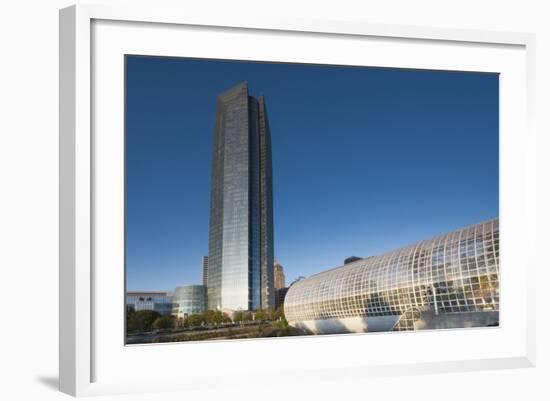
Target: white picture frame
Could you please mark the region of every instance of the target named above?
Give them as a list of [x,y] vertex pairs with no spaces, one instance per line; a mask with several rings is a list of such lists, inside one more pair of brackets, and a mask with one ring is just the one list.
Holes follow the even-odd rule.
[[[534,269],[535,185],[535,134],[532,128],[534,77],[534,35],[527,34],[371,24],[354,21],[295,20],[288,18],[236,18],[217,15],[187,15],[183,9],[115,8],[105,6],[79,5],[60,10],[60,390],[74,396],[174,389],[199,389],[211,384],[214,377],[218,386],[239,386],[231,372],[247,372],[259,382],[267,375],[283,381],[373,377],[387,375],[527,367],[535,365]],[[121,280],[115,278],[110,289],[105,284],[105,275],[97,271],[108,263],[120,261],[120,237],[107,239],[101,234],[103,213],[111,213],[118,222],[122,218],[119,192],[108,198],[118,205],[110,209],[101,196],[115,186],[120,175],[121,144],[117,135],[94,138],[94,126],[104,132],[120,132],[122,77],[119,69],[111,75],[94,76],[120,60],[120,54],[142,51],[146,54],[201,57],[203,51],[208,55],[209,40],[204,36],[201,48],[192,54],[163,39],[175,34],[187,35],[186,28],[195,34],[216,37],[236,35],[245,39],[259,33],[265,40],[326,41],[337,39],[342,43],[368,43],[380,66],[443,69],[449,68],[479,70],[479,63],[485,63],[481,70],[504,74],[501,89],[501,166],[502,296],[502,325],[499,329],[402,334],[377,334],[291,339],[276,339],[135,347],[128,352],[118,330],[106,334],[97,327],[119,319],[122,309],[108,317],[97,297],[99,291],[108,303],[122,302],[123,286],[118,297],[114,293]],[[200,362],[180,375],[185,381],[170,375],[170,362],[148,381],[136,376],[131,367],[136,361],[147,360],[156,363],[178,353],[186,355],[192,362],[206,347],[229,356],[211,373]],[[336,350],[368,348],[365,338],[378,348],[394,342],[397,349],[409,349],[413,343],[421,347],[434,341],[455,342],[455,350],[445,350],[421,360],[413,352],[407,357],[384,358],[371,350],[371,361],[365,361],[360,352],[336,358]],[[303,355],[288,370],[284,364],[250,368],[245,364],[269,347],[268,355],[278,356],[284,347],[288,351]],[[256,48],[236,45],[217,58],[236,57],[266,59]],[[397,59],[404,54],[385,54],[381,41],[388,47],[412,48],[419,56],[407,64]],[[101,79],[107,80],[115,92],[110,103],[100,101],[103,91],[95,87]],[[116,170],[110,183],[101,180],[106,162]],[[302,56],[287,45],[288,56],[274,56],[280,61],[290,61]],[[110,240],[114,245],[110,251],[97,252],[98,242]],[[459,65],[453,58],[461,54],[479,61]],[[468,353],[460,344],[486,344]],[[346,57],[346,46],[340,55],[335,49],[329,57]],[[506,269],[520,261],[521,271]],[[316,56],[312,53],[303,55],[310,61]],[[349,62],[361,65],[363,61],[355,59]],[[323,360],[315,358],[322,350]],[[233,352],[242,358],[230,358]],[[108,108],[113,115],[103,113]]]

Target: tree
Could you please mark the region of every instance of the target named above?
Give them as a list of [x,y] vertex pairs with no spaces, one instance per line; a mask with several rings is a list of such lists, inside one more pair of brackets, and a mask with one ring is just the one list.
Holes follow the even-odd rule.
[[273,320],[277,320],[284,319],[285,317],[284,313],[284,309],[283,305],[280,305],[279,307],[274,310],[272,314],[272,318]]
[[266,311],[261,309],[255,312],[255,320],[264,321],[268,319],[268,316]]
[[277,320],[280,317],[280,313],[277,311],[281,308],[280,307],[276,309],[268,309],[266,310],[268,319],[271,321]]
[[151,330],[153,322],[161,316],[158,312],[150,310],[141,310],[136,312],[127,314],[127,332],[146,332]]
[[223,316],[221,311],[218,310],[214,312],[212,319],[213,323],[217,324],[216,325],[216,326],[223,322]]
[[247,322],[252,321],[253,317],[251,312],[247,311],[245,312],[243,312],[243,321]]
[[217,309],[212,316],[212,322],[217,326],[221,324],[222,323],[227,323],[231,322],[231,320],[228,315],[227,313],[223,313]]
[[203,321],[203,317],[199,314],[192,314],[186,318],[184,322],[185,327],[197,327],[201,325]]
[[218,311],[211,310],[207,310],[202,314],[203,320],[204,320],[206,324],[211,325],[215,323],[215,319],[216,313]]
[[233,315],[233,322],[238,323],[242,322],[244,319],[244,315],[243,311],[235,311]]
[[158,318],[153,322],[153,327],[156,329],[166,329],[173,328],[175,324],[175,319],[173,316],[169,315],[165,315]]
[[136,331],[135,325],[134,322],[135,308],[132,306],[127,305],[126,310],[126,329],[127,333],[131,332]]
[[223,314],[222,312],[222,322],[225,323],[230,323],[232,322],[231,319],[228,314],[224,312]]

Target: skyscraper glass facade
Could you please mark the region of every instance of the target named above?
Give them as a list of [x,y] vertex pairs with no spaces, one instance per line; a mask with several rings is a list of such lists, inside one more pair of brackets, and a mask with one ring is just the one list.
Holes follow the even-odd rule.
[[293,284],[286,295],[284,303],[285,316],[291,325],[303,328],[314,333],[401,330],[428,328],[464,327],[498,325],[499,298],[499,220],[496,219],[471,226],[385,254],[366,258],[317,274]]
[[253,310],[263,308],[272,308],[274,304],[273,275],[273,221],[271,155],[271,143],[264,99],[249,96],[247,83],[241,83],[218,96],[212,158],[208,276],[207,280],[209,309]]
[[202,261],[203,280],[203,284],[206,288],[207,285],[208,277],[208,256],[203,256]]

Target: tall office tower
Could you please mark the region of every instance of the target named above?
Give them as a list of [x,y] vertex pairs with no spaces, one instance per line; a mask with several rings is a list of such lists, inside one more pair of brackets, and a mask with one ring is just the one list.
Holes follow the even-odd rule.
[[208,261],[209,257],[207,256],[203,256],[202,260],[203,278],[203,285],[206,286],[207,286],[208,276]]
[[245,81],[218,96],[212,158],[208,282],[208,309],[252,310],[274,307],[273,238],[272,170],[270,133],[264,98],[248,96],[248,86]]
[[278,262],[274,262],[274,285],[275,289],[280,289],[285,287],[285,277],[282,265],[281,266]]

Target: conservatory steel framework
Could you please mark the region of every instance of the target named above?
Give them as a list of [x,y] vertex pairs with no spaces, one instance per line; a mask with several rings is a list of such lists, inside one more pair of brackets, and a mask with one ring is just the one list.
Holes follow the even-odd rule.
[[467,227],[378,256],[371,256],[303,279],[290,286],[284,302],[284,311],[289,324],[315,334],[378,331],[487,326],[499,326],[499,220],[495,219]]

